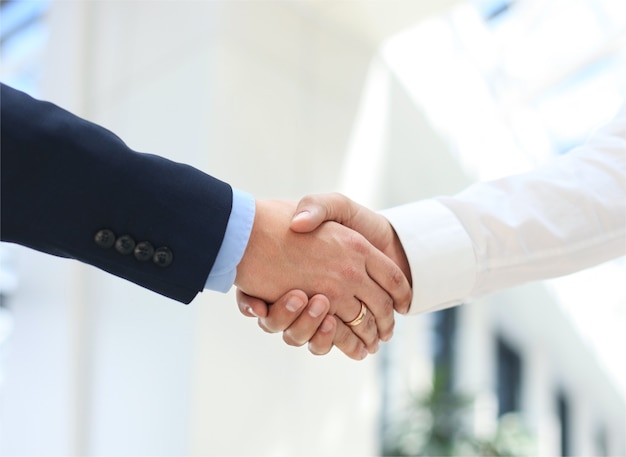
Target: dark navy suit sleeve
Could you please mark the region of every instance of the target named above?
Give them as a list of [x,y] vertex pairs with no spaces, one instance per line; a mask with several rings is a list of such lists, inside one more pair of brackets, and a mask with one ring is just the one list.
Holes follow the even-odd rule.
[[149,154],[134,152],[110,131],[76,116],[50,103],[40,101],[2,84],[1,91],[0,235],[3,241],[13,242],[55,255],[77,259],[176,300],[189,303],[204,286],[222,242],[232,206],[232,190],[230,186],[192,167]]

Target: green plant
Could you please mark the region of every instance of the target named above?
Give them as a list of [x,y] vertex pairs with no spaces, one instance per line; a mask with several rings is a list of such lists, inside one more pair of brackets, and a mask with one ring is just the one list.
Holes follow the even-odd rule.
[[453,392],[447,386],[446,377],[440,372],[435,378],[433,389],[428,394],[411,398],[401,419],[388,427],[385,433],[383,455],[389,457],[414,456],[512,456],[533,455],[533,442],[529,434],[524,428],[518,415],[514,414],[504,415],[498,422],[495,433],[487,439],[475,435],[468,420],[474,404],[473,397]]

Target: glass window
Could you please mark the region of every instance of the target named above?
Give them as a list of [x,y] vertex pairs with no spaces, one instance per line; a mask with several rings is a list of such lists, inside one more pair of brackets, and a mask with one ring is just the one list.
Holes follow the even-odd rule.
[[0,73],[3,83],[37,96],[41,73],[41,59],[47,39],[47,29],[44,18],[49,6],[49,0],[15,0],[0,2],[0,12],[2,24],[0,31],[0,44],[1,62]]
[[521,401],[522,359],[516,350],[501,338],[497,338],[497,382],[498,416],[511,412],[521,411]]
[[455,349],[456,339],[457,317],[457,308],[444,309],[433,314],[433,350],[435,385],[444,390],[444,392],[451,393],[453,389]]
[[[43,19],[48,8],[49,0],[2,0],[0,4],[0,81],[35,96],[38,95],[41,72],[41,58],[47,38],[47,30]],[[0,385],[2,381],[2,363],[3,343],[9,338],[12,327],[12,315],[10,311],[11,295],[17,286],[18,277],[14,265],[11,246],[0,242]]]
[[514,1],[510,0],[474,0],[474,3],[486,22],[493,24],[504,17],[514,4]]
[[570,449],[569,442],[570,444],[570,421],[569,402],[565,394],[562,392],[557,395],[557,409],[560,425],[560,436],[561,456],[566,457],[572,455]]
[[613,117],[626,97],[626,50],[623,45],[623,31],[626,26],[626,3],[622,0],[549,0],[543,1],[473,0],[460,4],[443,15],[431,18],[390,38],[383,47],[382,54],[418,105],[422,107],[433,124],[450,142],[468,173],[478,179],[492,179],[533,168],[537,164],[582,142],[594,131]]

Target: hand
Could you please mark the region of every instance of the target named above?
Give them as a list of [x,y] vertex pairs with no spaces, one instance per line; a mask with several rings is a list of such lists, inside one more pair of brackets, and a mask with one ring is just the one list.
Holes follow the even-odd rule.
[[323,355],[328,353],[334,345],[350,358],[357,360],[362,360],[369,354],[362,341],[351,329],[335,316],[327,314],[330,306],[327,298],[322,295],[316,295],[309,300],[303,291],[294,290],[287,293],[272,305],[268,307],[265,302],[257,298],[249,296],[238,290],[237,295],[237,302],[241,313],[249,317],[257,317],[259,326],[268,333],[283,333],[283,339],[288,345],[301,346],[308,342],[308,350],[315,355]]
[[[335,334],[331,336],[332,322],[328,316],[321,322],[325,324],[315,328],[316,321],[303,316],[306,303],[302,292],[292,291],[286,294],[270,307],[262,300],[249,296],[238,291],[238,304],[243,315],[258,317],[259,324],[265,331],[273,333],[283,332],[283,339],[289,344],[300,345],[309,340],[309,350],[315,354],[326,354],[335,345],[347,355],[358,360],[364,357],[349,328],[338,320]],[[301,200],[291,225],[292,230],[302,232],[314,230],[326,219],[335,220],[364,233],[371,243],[395,261],[401,268],[410,283],[411,279],[410,269],[404,250],[394,230],[385,218],[361,206],[339,194],[331,194],[306,197]],[[394,303],[397,311],[407,313],[410,302],[410,295],[407,300]]]
[[[402,271],[410,284],[412,285],[412,279],[409,264],[403,247],[395,231],[389,222],[384,217],[338,193],[308,196],[301,198],[291,224],[291,229],[296,232],[305,233],[314,230],[325,221],[335,221],[360,233],[375,247],[395,262]],[[402,314],[406,314],[410,307],[410,296],[408,300],[395,302],[396,311]]]
[[352,320],[359,314],[362,301],[369,310],[364,322],[352,329],[371,352],[377,350],[379,338],[388,339],[394,329],[393,307],[409,303],[411,292],[407,279],[395,263],[375,248],[359,234],[339,224],[318,222],[315,228],[308,226],[308,233],[297,233],[288,229],[296,204],[274,201],[258,201],[254,224],[248,246],[238,267],[235,283],[243,292],[273,303],[288,290],[301,289],[308,297],[320,293],[328,297],[330,304],[330,314],[336,314],[344,323]]

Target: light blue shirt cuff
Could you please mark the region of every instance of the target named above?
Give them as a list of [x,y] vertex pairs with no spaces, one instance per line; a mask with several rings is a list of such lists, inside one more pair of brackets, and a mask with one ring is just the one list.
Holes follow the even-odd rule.
[[249,194],[240,190],[233,188],[233,198],[232,209],[221,246],[212,269],[211,270],[204,288],[225,293],[229,291],[233,284],[236,277],[236,270],[237,266],[241,260],[246,249],[253,225],[255,213],[255,199]]

